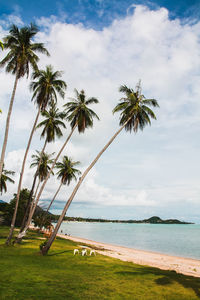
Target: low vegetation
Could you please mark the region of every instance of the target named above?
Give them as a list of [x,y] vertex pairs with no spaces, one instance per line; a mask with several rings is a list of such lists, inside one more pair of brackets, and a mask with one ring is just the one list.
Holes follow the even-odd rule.
[[1,267],[0,286],[0,299],[4,300],[15,299],[73,299],[77,300],[82,299],[129,299],[133,300],[164,299],[174,300],[178,299],[183,300],[196,299],[200,299],[200,279],[183,275],[170,271],[163,271],[155,268],[140,266],[97,254],[97,256],[74,256],[72,250],[80,246],[73,242],[57,238],[47,256],[43,256],[39,254],[39,248],[42,242],[44,242],[43,235],[36,232],[29,232],[27,236],[21,245],[9,246],[5,246],[5,242],[9,228],[1,225],[0,230],[0,263]]

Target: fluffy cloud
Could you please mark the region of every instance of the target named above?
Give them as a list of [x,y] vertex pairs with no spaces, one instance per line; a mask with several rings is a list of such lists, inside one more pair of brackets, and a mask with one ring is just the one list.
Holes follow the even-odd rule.
[[[133,12],[126,17],[115,21],[109,26],[100,31],[85,28],[82,24],[74,25],[60,22],[55,18],[46,19],[42,18],[37,22],[43,27],[36,40],[46,43],[48,49],[51,54],[51,58],[42,57],[41,66],[51,63],[56,69],[65,71],[63,77],[68,85],[67,96],[74,97],[73,88],[85,89],[87,96],[96,96],[101,103],[92,107],[100,115],[101,122],[95,121],[94,130],[89,130],[83,135],[75,134],[64,153],[70,154],[74,159],[82,161],[82,171],[86,167],[115,131],[118,127],[118,116],[112,117],[112,110],[121,96],[117,90],[121,84],[125,84],[133,88],[141,78],[144,96],[158,99],[161,108],[155,112],[159,119],[143,132],[136,135],[122,133],[103,156],[78,193],[75,200],[87,203],[92,201],[101,205],[139,206],[154,207],[166,207],[170,204],[172,210],[178,207],[177,203],[190,203],[191,206],[199,201],[199,190],[198,186],[199,174],[196,167],[199,160],[199,142],[197,138],[199,134],[200,96],[199,78],[200,62],[200,49],[199,36],[200,22],[193,25],[181,23],[178,19],[170,20],[166,9],[151,10],[144,6],[136,6]],[[9,148],[6,164],[12,161],[11,168],[19,172],[19,164],[18,157],[26,143],[26,138],[35,113],[34,105],[30,103],[31,94],[24,87],[30,83],[24,78],[19,84],[12,120],[12,128],[10,132],[9,143],[18,138]],[[6,111],[9,98],[8,90],[12,90],[13,78],[2,71],[0,75],[1,82],[5,82],[0,92],[1,100],[1,108]],[[59,184],[52,178],[43,194],[43,198],[50,198]],[[41,146],[38,132],[32,144],[32,151]],[[48,146],[49,152],[57,151],[63,141],[59,141],[54,144]],[[27,170],[23,185],[31,186],[31,172]],[[67,197],[64,188],[58,199],[65,201]],[[0,121],[1,129],[5,120],[4,115]],[[184,207],[181,215],[188,216]],[[69,127],[64,136],[69,133]]]

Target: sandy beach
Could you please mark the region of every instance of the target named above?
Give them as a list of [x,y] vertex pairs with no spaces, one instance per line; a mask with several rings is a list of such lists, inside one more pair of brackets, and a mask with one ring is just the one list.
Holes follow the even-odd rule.
[[105,243],[102,243],[90,240],[72,236],[67,236],[62,234],[58,234],[58,236],[78,243],[84,244],[88,246],[94,247],[98,253],[104,255],[119,259],[123,261],[133,262],[134,263],[147,266],[156,267],[165,270],[173,270],[179,273],[196,277],[200,277],[200,260],[193,259],[173,256],[168,255],[154,252],[133,249],[121,246],[118,246]]

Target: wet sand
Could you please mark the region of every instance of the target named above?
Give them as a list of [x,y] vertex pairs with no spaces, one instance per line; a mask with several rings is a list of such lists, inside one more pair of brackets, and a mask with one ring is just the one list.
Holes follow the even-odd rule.
[[58,234],[59,237],[77,242],[78,243],[82,243],[93,248],[100,254],[108,256],[119,259],[125,261],[132,262],[141,265],[149,266],[159,268],[165,270],[173,270],[179,273],[196,277],[200,277],[200,260],[193,259],[174,256],[153,252],[133,249],[121,246],[118,246],[105,243],[102,243],[90,240],[77,237],[62,235],[64,234]]

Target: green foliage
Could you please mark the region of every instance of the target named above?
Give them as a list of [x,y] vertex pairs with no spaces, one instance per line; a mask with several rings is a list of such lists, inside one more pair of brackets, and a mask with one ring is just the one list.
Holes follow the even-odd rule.
[[6,71],[13,74],[17,74],[17,78],[23,77],[25,75],[29,76],[29,66],[30,64],[33,70],[38,70],[37,64],[40,58],[36,54],[36,52],[42,53],[48,55],[49,55],[48,51],[47,51],[42,43],[33,43],[32,40],[38,32],[38,26],[31,24],[30,26],[26,26],[19,29],[16,25],[12,25],[10,29],[9,33],[3,40],[4,44],[4,48],[9,50],[9,51],[5,58],[0,62],[0,66],[2,67],[6,66]]
[[120,125],[122,126],[127,122],[126,126],[125,127],[126,130],[131,132],[132,130],[137,133],[138,129],[143,130],[146,125],[151,125],[151,118],[156,120],[156,117],[154,113],[149,107],[149,106],[156,107],[160,107],[155,99],[146,99],[141,93],[141,89],[140,80],[138,84],[136,87],[135,91],[132,89],[124,85],[119,87],[119,91],[125,94],[125,97],[121,98],[120,103],[113,109],[113,113],[121,111],[120,118]]
[[82,173],[77,169],[73,167],[80,164],[80,162],[79,161],[75,162],[72,161],[72,159],[66,156],[64,156],[62,162],[58,162],[56,165],[56,167],[59,171],[57,172],[58,176],[58,179],[61,179],[62,183],[62,184],[66,184],[69,185],[72,180],[77,180],[76,175],[80,175]]
[[4,46],[2,42],[0,40],[0,47],[3,51],[4,47]]
[[14,175],[15,173],[16,172],[6,170],[5,171],[4,166],[3,164],[2,176],[0,178],[0,190],[1,196],[4,191],[6,194],[7,190],[7,182],[14,183],[14,180],[7,175]]
[[65,90],[67,87],[66,83],[63,80],[57,79],[62,76],[62,72],[59,71],[53,72],[53,68],[51,65],[47,65],[45,70],[37,70],[33,73],[32,78],[32,79],[37,81],[32,81],[29,88],[33,91],[33,95],[32,100],[34,99],[38,106],[38,108],[41,104],[41,110],[44,111],[48,105],[52,104],[57,102],[57,92],[63,99],[65,94]]
[[47,213],[45,211],[41,211],[41,212],[33,216],[33,222],[35,227],[40,227],[38,228],[42,229],[42,227],[47,228],[51,225],[51,216]]
[[87,127],[93,127],[93,118],[95,118],[99,121],[99,118],[95,112],[88,107],[91,103],[92,104],[100,102],[95,98],[93,97],[86,100],[86,98],[84,90],[81,90],[80,94],[75,88],[75,90],[76,98],[70,98],[72,101],[65,104],[64,107],[66,107],[67,120],[71,123],[70,124],[72,129],[77,123],[79,133],[83,133]]
[[58,108],[57,109],[54,103],[50,108],[49,111],[45,110],[42,112],[42,116],[46,119],[37,125],[39,126],[35,127],[38,128],[43,128],[43,130],[41,134],[41,138],[46,137],[47,142],[54,142],[56,137],[60,138],[63,135],[61,130],[60,127],[66,128],[65,124],[60,120],[63,120],[66,115],[64,112],[60,112]]
[[182,275],[172,271],[166,271],[151,267],[142,266],[97,254],[97,257],[73,256],[73,249],[78,248],[77,244],[69,240],[57,239],[54,244],[53,248],[47,256],[38,255],[38,250],[41,243],[42,235],[31,231],[22,246],[8,247],[3,246],[8,232],[8,228],[0,227],[0,263],[1,267],[0,286],[0,298],[8,300],[15,299],[30,299],[35,300],[58,299],[83,300],[87,299],[104,300],[163,300],[198,300],[200,296],[200,279],[194,277]]
[[44,247],[45,247],[47,243],[48,240],[46,240],[40,244],[39,246],[40,252],[43,248]]
[[[16,226],[20,226],[22,222],[26,207],[28,199],[29,199],[30,191],[27,189],[23,189],[22,191],[21,189],[20,195],[18,208],[16,220]],[[8,226],[11,222],[13,214],[15,207],[17,195],[15,194],[14,193],[14,197],[10,202],[6,208],[6,209],[4,212],[4,223]]]
[[[39,167],[38,174],[40,181],[43,181],[46,177],[51,168],[50,165],[51,164],[53,163],[53,159],[51,157],[55,154],[53,153],[49,154],[45,152],[42,153],[42,157],[41,157],[41,153],[39,151],[35,151],[38,153],[34,155],[32,155],[33,161],[33,163],[29,166],[32,167],[38,167],[39,164]],[[40,157],[41,158],[41,162],[40,159]],[[52,173],[53,175],[53,172]]]

